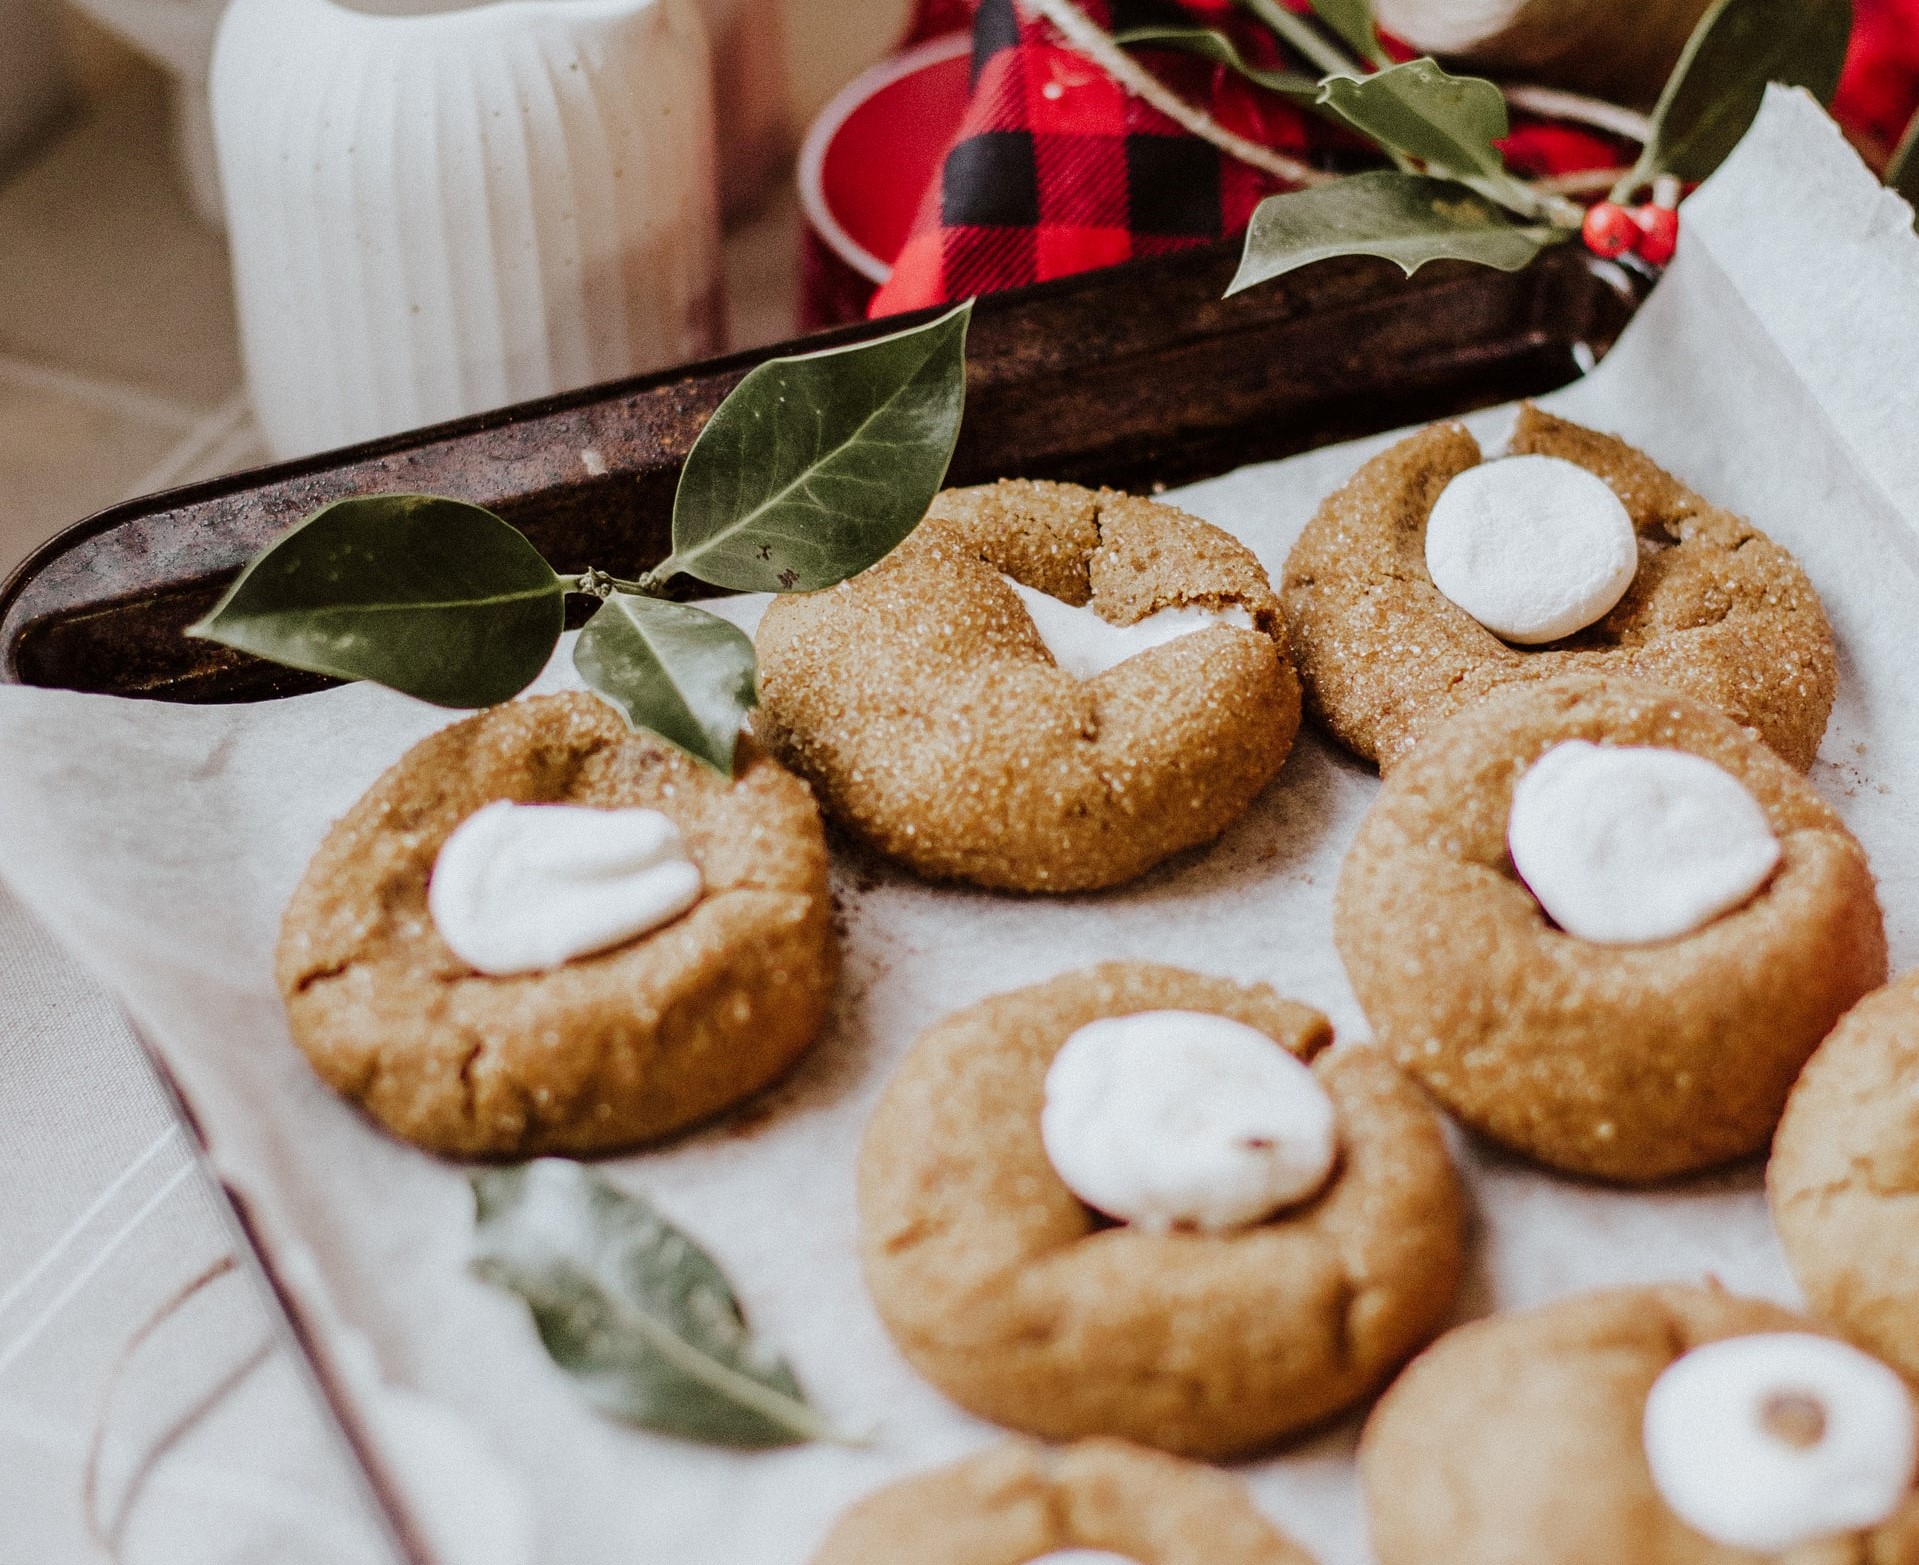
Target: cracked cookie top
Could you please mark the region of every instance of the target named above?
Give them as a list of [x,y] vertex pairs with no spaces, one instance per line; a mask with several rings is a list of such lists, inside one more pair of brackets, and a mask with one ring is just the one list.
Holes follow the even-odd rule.
[[1776,1135],[1767,1171],[1768,1198],[1785,1253],[1814,1310],[1839,1325],[1855,1341],[1919,1380],[1919,1094],[1919,972],[1909,972],[1859,1002],[1820,1045],[1795,1085]]
[[1426,568],[1425,531],[1433,507],[1450,480],[1483,460],[1474,437],[1459,423],[1431,425],[1371,460],[1322,504],[1289,556],[1281,589],[1285,615],[1311,710],[1342,744],[1387,770],[1439,723],[1508,684],[1577,674],[1600,674],[1662,685],[1704,702],[1758,733],[1785,761],[1804,772],[1813,761],[1836,695],[1837,665],[1833,637],[1817,594],[1792,556],[1745,520],[1704,500],[1629,444],[1526,406],[1521,413],[1508,452],[1569,460],[1605,481],[1625,506],[1638,536],[1640,559],[1632,584],[1603,619],[1540,647],[1509,645],[1438,590]]
[[[714,1114],[763,1087],[796,1059],[822,1027],[837,968],[823,832],[807,787],[749,745],[732,782],[652,736],[634,732],[607,703],[583,692],[513,701],[454,724],[417,744],[327,834],[287,909],[276,954],[276,974],[293,1036],[324,1080],[401,1138],[452,1156],[510,1156],[600,1152],[657,1138]],[[449,949],[427,909],[428,882],[441,845],[481,806],[500,801],[656,809],[673,820],[704,880],[701,898],[675,920],[612,949],[545,970],[499,977],[479,973]]]
[[[936,1024],[915,1043],[878,1104],[861,1147],[857,1187],[863,1268],[878,1311],[910,1363],[957,1403],[985,1418],[1053,1439],[1111,1434],[1185,1455],[1219,1456],[1252,1450],[1324,1419],[1368,1394],[1441,1326],[1463,1266],[1463,1200],[1436,1113],[1379,1051],[1362,1046],[1333,1050],[1325,1017],[1272,991],[1146,963],[1109,963],[983,1001]],[[1340,1129],[1339,1164],[1312,1200],[1230,1232],[1153,1231],[1108,1223],[1073,1195],[1050,1163],[1040,1131],[1045,1078],[1053,1058],[1074,1031],[1102,1018],[1165,1010],[1212,1012],[1261,1031],[1310,1066],[1332,1100]]]
[[[881,563],[835,589],[775,599],[757,632],[761,697],[753,730],[778,757],[813,784],[825,810],[856,835],[924,876],[1019,891],[1075,891],[1118,884],[1226,829],[1281,767],[1297,729],[1301,701],[1278,602],[1255,556],[1231,536],[1166,504],[1066,484],[1008,481],[942,493],[912,536]],[[1142,651],[1086,679],[1058,667],[1013,582],[1123,628],[1170,609],[1226,611],[1250,624],[1214,624]]]
[[1310,1557],[1266,1520],[1238,1478],[1115,1440],[1088,1440],[1058,1450],[1022,1441],[996,1446],[959,1463],[901,1480],[858,1503],[839,1520],[812,1561],[814,1565],[1024,1565],[1063,1551],[1097,1551],[1146,1565],[1311,1565]]

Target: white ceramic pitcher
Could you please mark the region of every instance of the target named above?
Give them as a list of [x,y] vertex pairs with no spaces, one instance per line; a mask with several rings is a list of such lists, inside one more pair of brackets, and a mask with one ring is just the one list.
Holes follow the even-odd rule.
[[249,383],[263,432],[276,455],[293,456],[660,366],[717,350],[722,336],[712,108],[705,41],[692,0],[233,0],[222,23],[212,65],[211,96]]

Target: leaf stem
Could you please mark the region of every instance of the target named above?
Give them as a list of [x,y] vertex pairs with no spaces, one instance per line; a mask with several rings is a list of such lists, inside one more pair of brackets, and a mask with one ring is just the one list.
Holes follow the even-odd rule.
[[615,592],[657,597],[662,596],[666,579],[673,573],[663,565],[635,580],[619,578],[593,567],[575,575],[555,573],[563,592],[597,597],[603,600]]
[[728,1366],[684,1340],[667,1325],[629,1300],[620,1288],[594,1278],[603,1297],[621,1319],[681,1373],[760,1415],[772,1424],[804,1439],[852,1447],[871,1443],[843,1433],[807,1405]]
[[1308,20],[1287,10],[1275,0],[1240,0],[1241,4],[1261,20],[1289,46],[1328,74],[1339,75],[1353,73],[1360,68],[1359,62],[1347,56],[1321,34]]
[[1174,93],[1136,61],[1071,0],[1027,0],[1031,10],[1050,20],[1071,48],[1107,72],[1120,85],[1197,136],[1239,160],[1299,187],[1329,184],[1337,177],[1238,135]]
[[1543,178],[1534,182],[1539,189],[1568,196],[1587,194],[1598,194],[1609,190],[1614,183],[1631,171],[1623,167],[1581,170]]
[[1643,145],[1649,140],[1652,126],[1648,117],[1628,108],[1576,93],[1534,85],[1504,85],[1501,89],[1509,106],[1543,117],[1585,124]]

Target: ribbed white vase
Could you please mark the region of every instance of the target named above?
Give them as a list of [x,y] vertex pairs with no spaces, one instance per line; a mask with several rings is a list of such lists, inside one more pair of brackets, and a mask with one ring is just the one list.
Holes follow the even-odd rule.
[[697,357],[719,347],[721,318],[712,100],[701,20],[689,0],[233,0],[214,48],[211,97],[249,384],[263,432],[276,455],[294,456]]

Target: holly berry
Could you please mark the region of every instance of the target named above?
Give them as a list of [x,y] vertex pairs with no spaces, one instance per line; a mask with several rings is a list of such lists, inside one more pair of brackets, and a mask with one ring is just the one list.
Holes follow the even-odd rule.
[[1587,211],[1582,226],[1582,236],[1589,250],[1603,259],[1614,259],[1632,248],[1641,238],[1641,231],[1632,214],[1619,204],[1611,201],[1600,201]]
[[1679,228],[1679,213],[1671,207],[1656,204],[1639,208],[1633,215],[1638,230],[1636,245],[1639,255],[1652,266],[1663,266],[1671,260],[1676,250]]

